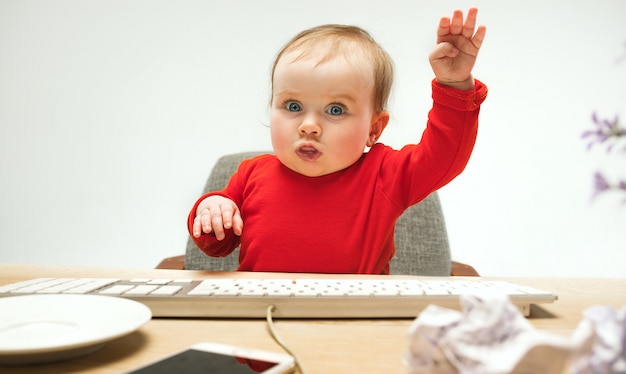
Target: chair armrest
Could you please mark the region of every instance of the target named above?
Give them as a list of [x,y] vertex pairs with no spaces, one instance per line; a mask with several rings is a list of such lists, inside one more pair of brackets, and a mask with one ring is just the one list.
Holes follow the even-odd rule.
[[169,257],[164,259],[157,265],[156,269],[168,269],[181,270],[185,270],[184,262],[185,256],[186,255],[178,255],[180,256]]
[[471,266],[470,265],[454,261],[452,261],[451,264],[451,276],[480,276],[478,272]]

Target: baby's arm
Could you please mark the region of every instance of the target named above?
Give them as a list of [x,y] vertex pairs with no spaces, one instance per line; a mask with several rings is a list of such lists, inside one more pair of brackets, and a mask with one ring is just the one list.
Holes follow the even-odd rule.
[[477,8],[470,8],[464,23],[463,12],[459,10],[454,11],[452,18],[441,17],[437,31],[437,43],[429,57],[431,66],[438,82],[451,87],[463,90],[474,90],[474,81],[471,73],[486,33],[486,26],[480,26],[476,29]]
[[232,200],[220,195],[212,195],[201,201],[196,210],[196,215],[193,224],[192,233],[195,238],[199,238],[204,233],[206,234],[213,233],[218,240],[223,240],[225,237],[225,231],[232,228],[235,235],[241,236],[243,228],[243,223],[238,206]]

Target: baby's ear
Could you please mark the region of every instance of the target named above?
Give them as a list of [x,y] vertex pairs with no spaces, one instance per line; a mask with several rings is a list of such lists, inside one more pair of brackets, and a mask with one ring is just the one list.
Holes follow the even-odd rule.
[[386,111],[381,111],[377,113],[372,117],[369,136],[367,143],[368,148],[369,147],[373,146],[380,137],[381,136],[389,121],[390,117],[389,113]]

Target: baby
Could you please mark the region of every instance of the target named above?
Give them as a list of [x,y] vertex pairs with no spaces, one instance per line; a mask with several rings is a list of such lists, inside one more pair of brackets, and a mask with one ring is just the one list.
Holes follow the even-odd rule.
[[486,32],[485,26],[476,27],[477,9],[471,8],[465,20],[461,11],[440,20],[437,32],[437,43],[429,58],[435,77],[432,83],[433,104],[421,141],[396,150],[377,142],[391,117],[386,109],[393,79],[393,64],[388,55],[366,31],[354,26],[326,25],[303,31],[286,44],[278,55],[273,65],[270,128],[274,153],[243,161],[224,190],[204,194],[193,207],[188,218],[188,229],[196,245],[209,256],[227,256],[240,244],[240,271],[255,271],[389,274],[389,263],[395,252],[394,237],[395,222],[405,209],[419,202],[460,174],[467,164],[476,138],[479,109],[487,94],[486,86],[473,78],[471,72]]

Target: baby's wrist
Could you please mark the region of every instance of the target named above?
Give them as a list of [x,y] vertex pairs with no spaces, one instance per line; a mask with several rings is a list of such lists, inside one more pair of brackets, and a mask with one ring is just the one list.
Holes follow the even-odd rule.
[[475,86],[474,78],[471,74],[466,80],[462,81],[451,81],[441,80],[437,78],[436,80],[439,84],[447,86],[456,89],[465,91],[469,91],[474,90]]

